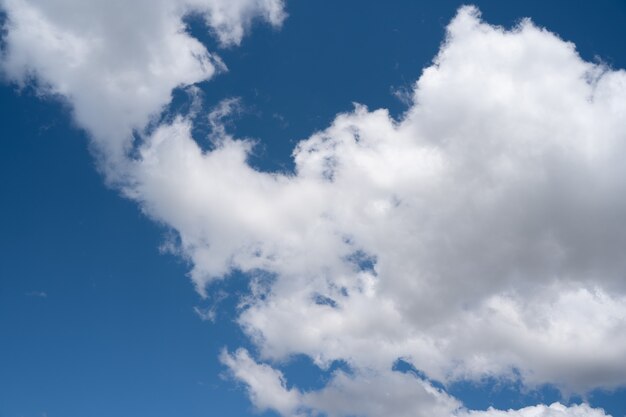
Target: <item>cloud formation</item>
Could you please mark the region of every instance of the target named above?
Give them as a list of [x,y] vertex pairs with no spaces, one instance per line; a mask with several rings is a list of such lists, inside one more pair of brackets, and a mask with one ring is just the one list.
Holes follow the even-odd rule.
[[569,406],[558,403],[526,407],[518,410],[497,410],[493,408],[483,411],[467,410],[456,400],[441,390],[434,387],[428,382],[410,374],[395,372],[391,370],[362,370],[350,375],[342,371],[336,371],[326,386],[321,390],[310,392],[302,392],[295,388],[288,389],[282,374],[268,365],[256,363],[245,350],[241,349],[232,354],[223,353],[221,359],[232,371],[234,376],[246,384],[251,401],[259,411],[273,410],[284,416],[311,416],[322,415],[330,417],[349,417],[353,416],[368,417],[390,416],[397,417],[606,417],[605,412],[601,409],[594,409],[585,404]]
[[626,143],[626,74],[581,60],[573,45],[525,20],[510,32],[481,22],[475,8],[463,8],[451,23],[440,53],[415,84],[414,103],[399,121],[393,120],[385,109],[370,111],[362,106],[338,116],[331,126],[300,143],[294,151],[297,172],[289,175],[256,171],[245,162],[252,144],[223,135],[215,151],[203,152],[190,135],[191,122],[182,118],[159,128],[141,150],[127,190],[151,216],[180,232],[181,250],[194,262],[192,276],[199,289],[233,270],[269,272],[273,279],[260,281],[238,321],[259,348],[263,360],[281,361],[294,354],[307,354],[321,367],[343,359],[356,369],[387,370],[401,357],[432,378],[443,381],[490,376],[520,378],[531,386],[551,382],[564,389],[582,392],[597,387],[616,387],[626,379],[625,294],[622,279],[626,266],[621,252],[626,243],[626,173],[621,159]]
[[5,41],[6,47],[1,66],[4,76],[22,86],[35,80],[41,93],[61,96],[71,104],[76,122],[90,133],[99,152],[109,166],[109,174],[114,174],[113,166],[122,164],[132,142],[133,130],[141,131],[170,102],[172,89],[210,79],[215,73],[226,69],[220,58],[187,33],[183,19],[191,14],[201,16],[223,46],[238,45],[253,19],[262,19],[278,27],[285,17],[282,0],[137,0],[131,2],[120,0],[97,1],[37,0],[1,0],[0,6],[7,14]]
[[[209,78],[221,64],[181,29],[181,18],[191,10],[206,13],[208,23],[223,44],[237,43],[253,14],[279,25],[284,15],[280,2],[160,2],[146,30],[154,43],[146,49],[142,36],[132,33],[119,71],[108,56],[120,42],[100,36],[95,22],[68,21],[62,10],[7,0],[3,6],[9,11],[8,54],[4,69],[13,79],[24,81],[33,74],[53,92],[66,96],[74,106],[78,123],[89,130],[115,165],[126,195],[137,201],[150,217],[174,229],[180,237],[179,252],[193,263],[191,275],[200,293],[235,269],[250,274],[251,294],[243,302],[238,322],[260,353],[256,359],[243,349],[220,357],[234,377],[246,384],[251,400],[260,409],[272,409],[285,416],[324,413],[330,416],[604,416],[603,412],[586,406],[540,405],[515,411],[465,411],[457,401],[431,383],[488,377],[519,378],[531,388],[549,382],[567,391],[584,392],[597,387],[612,388],[626,383],[626,261],[621,251],[626,245],[626,170],[621,157],[626,150],[626,72],[582,61],[571,44],[526,20],[510,31],[481,22],[477,9],[464,6],[450,24],[439,54],[414,85],[413,103],[398,121],[384,109],[372,111],[358,104],[353,112],[339,115],[330,126],[298,144],[293,154],[296,170],[292,174],[260,172],[246,162],[254,143],[231,137],[218,123],[233,101],[226,102],[212,114],[214,150],[204,151],[191,136],[192,118],[179,117],[144,136],[136,157],[127,156],[128,131],[143,128],[153,114],[168,102],[172,88]],[[287,387],[279,364],[296,354],[308,355],[322,370],[341,359],[351,371],[335,371],[327,385],[316,392]],[[427,379],[391,370],[399,357],[424,373]],[[126,30],[145,16],[131,12]],[[84,83],[96,85],[95,91],[84,91]],[[45,45],[34,48],[33,34]],[[23,29],[33,24],[40,33]]]

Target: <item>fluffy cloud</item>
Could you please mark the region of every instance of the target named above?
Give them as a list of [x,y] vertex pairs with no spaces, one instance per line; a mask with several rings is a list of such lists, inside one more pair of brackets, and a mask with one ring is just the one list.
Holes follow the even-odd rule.
[[490,408],[484,411],[471,411],[462,407],[460,403],[439,389],[434,388],[430,383],[413,375],[395,372],[390,370],[382,371],[366,370],[349,375],[342,371],[336,371],[326,386],[319,391],[303,392],[294,388],[288,389],[282,374],[267,365],[256,363],[245,350],[239,350],[233,354],[222,353],[222,362],[229,367],[235,377],[246,384],[252,402],[259,411],[273,410],[284,416],[296,416],[300,417],[322,415],[329,417],[348,417],[352,416],[369,417],[389,416],[398,417],[605,417],[604,410],[592,408],[585,404],[568,406],[556,402],[549,406],[541,405],[506,411]]
[[92,135],[98,151],[110,166],[121,165],[132,141],[133,130],[141,131],[155,114],[159,113],[170,101],[172,89],[209,79],[217,72],[226,68],[217,55],[211,53],[198,41],[186,32],[183,18],[191,14],[202,16],[223,45],[239,44],[245,31],[255,17],[262,18],[274,25],[280,25],[284,17],[281,0],[136,0],[131,2],[120,0],[97,1],[39,0],[1,0],[0,6],[8,15],[5,38],[6,50],[0,67],[7,78],[21,85],[36,80],[42,93],[62,96],[71,104],[77,123]]
[[[290,175],[254,171],[245,161],[253,144],[222,135],[215,150],[204,153],[190,135],[191,122],[182,118],[160,127],[142,148],[126,191],[153,217],[179,231],[182,252],[194,262],[192,277],[200,290],[234,269],[266,272],[253,282],[253,292],[238,321],[259,349],[262,360],[279,362],[295,354],[307,354],[323,369],[336,360],[347,361],[357,377],[337,376],[324,390],[301,397],[301,404],[335,415],[362,414],[356,392],[362,375],[380,390],[402,376],[388,370],[401,357],[430,377],[444,382],[485,377],[521,378],[530,386],[551,382],[564,389],[582,392],[597,387],[614,387],[626,382],[626,298],[622,279],[626,266],[621,252],[626,243],[626,171],[620,157],[626,150],[626,73],[583,61],[572,45],[526,20],[510,32],[481,22],[474,8],[463,8],[449,26],[447,37],[433,65],[425,70],[415,86],[413,104],[400,121],[393,120],[386,110],[369,111],[363,106],[337,117],[331,126],[300,143],[295,150],[296,173]],[[522,410],[520,415],[558,415],[560,409],[552,407]],[[290,406],[273,407],[287,415],[296,402],[295,391],[286,391]],[[426,383],[415,381],[412,391],[418,398]],[[242,380],[238,362],[226,362]],[[585,413],[585,407],[562,411],[570,414]],[[376,415],[404,415],[409,411],[401,410]]]
[[[192,120],[181,116],[144,136],[136,157],[127,157],[128,131],[142,128],[169,99],[171,88],[209,78],[220,62],[181,29],[181,17],[192,11],[203,13],[223,44],[237,43],[253,15],[259,15],[277,25],[284,16],[279,2],[171,2],[149,9],[149,27],[137,33],[133,29],[144,3],[138,3],[126,22],[113,12],[112,22],[74,19],[61,8],[6,0],[10,21],[5,71],[16,81],[32,74],[73,103],[78,122],[89,130],[115,165],[126,195],[137,201],[149,216],[179,232],[179,252],[193,263],[191,276],[201,294],[234,269],[251,275],[251,295],[243,301],[238,321],[259,352],[258,359],[243,350],[222,354],[222,362],[244,383],[258,409],[272,409],[285,416],[305,414],[384,416],[601,416],[605,413],[585,406],[540,405],[519,410],[470,412],[431,383],[488,377],[519,378],[530,387],[550,382],[565,390],[583,392],[598,387],[612,388],[626,383],[626,260],[622,252],[626,244],[626,168],[621,157],[626,150],[626,73],[581,60],[573,45],[525,20],[512,31],[482,23],[476,9],[463,7],[450,24],[439,54],[415,84],[412,106],[396,121],[384,109],[372,111],[360,105],[301,143],[294,149],[295,173],[258,172],[246,162],[253,143],[231,137],[218,123],[233,102],[226,102],[212,113],[214,150],[204,151],[191,136]],[[277,365],[295,354],[307,354],[323,370],[339,359],[349,365],[350,372],[337,370],[324,388],[307,392],[288,386]],[[391,370],[399,357],[424,373],[428,380]],[[130,41],[118,52],[119,40],[102,27],[106,22],[127,30]]]
[[626,301],[623,280],[626,264],[621,252],[626,243],[626,170],[621,160],[626,142],[626,73],[582,61],[572,45],[526,21],[510,32],[481,22],[475,8],[463,8],[449,26],[447,38],[432,66],[425,70],[415,86],[414,103],[400,121],[392,120],[386,110],[369,111],[363,106],[337,117],[331,126],[299,144],[294,153],[296,172],[290,175],[254,171],[245,161],[252,144],[223,135],[215,150],[204,153],[190,135],[190,122],[182,118],[159,128],[141,150],[126,191],[153,217],[179,231],[182,251],[194,262],[192,277],[201,291],[213,280],[237,268],[245,272],[264,271],[272,276],[259,279],[238,321],[259,348],[264,360],[280,361],[294,354],[309,354],[321,368],[341,359],[357,369],[387,370],[400,356],[431,377],[442,381],[489,376],[520,377],[529,385],[553,383],[567,390],[583,391],[596,387],[614,387],[626,381]]
[[441,391],[433,387],[427,382],[410,375],[391,371],[363,370],[353,374],[348,374],[343,371],[336,371],[327,385],[319,391],[303,392],[293,388],[287,388],[282,374],[267,365],[256,363],[245,350],[240,349],[233,354],[223,352],[221,360],[232,372],[234,377],[244,382],[247,386],[250,397],[254,405],[260,410],[274,410],[285,416],[295,416],[318,415],[320,412],[329,417],[364,416],[425,417],[450,416],[456,410],[460,410],[460,403]]
[[594,409],[585,404],[571,406],[567,407],[559,403],[554,403],[549,406],[542,405],[526,407],[519,410],[510,410],[506,411],[496,410],[492,408],[486,411],[477,411],[463,412],[458,415],[461,417],[547,417],[602,417],[606,415],[602,409]]

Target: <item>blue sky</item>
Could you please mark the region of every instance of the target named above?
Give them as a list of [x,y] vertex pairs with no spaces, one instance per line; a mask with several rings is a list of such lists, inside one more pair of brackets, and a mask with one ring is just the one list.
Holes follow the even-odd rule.
[[[600,158],[612,177],[598,176],[609,192],[583,193],[581,206],[564,190],[562,200],[546,202],[573,223],[553,226],[563,241],[556,241],[579,255],[553,270],[548,259],[521,251],[535,244],[532,236],[512,249],[531,259],[515,265],[504,253],[502,263],[467,254],[485,269],[448,269],[448,265],[462,264],[468,251],[452,259],[445,249],[423,252],[436,263],[407,261],[407,269],[397,270],[384,264],[397,259],[385,252],[384,242],[370,243],[368,229],[345,222],[331,225],[351,236],[336,244],[322,228],[320,245],[284,246],[285,237],[275,238],[273,230],[299,234],[300,225],[292,230],[273,215],[232,218],[219,213],[256,211],[258,205],[274,207],[255,192],[232,196],[238,207],[210,203],[221,199],[220,188],[196,191],[231,178],[207,175],[189,187],[191,196],[181,195],[179,204],[170,204],[180,186],[157,182],[161,168],[170,179],[180,166],[128,166],[128,160],[166,159],[152,138],[163,127],[163,137],[176,136],[178,131],[164,129],[180,114],[202,150],[229,149],[230,137],[252,139],[256,144],[247,159],[253,174],[236,164],[223,169],[255,184],[257,173],[279,172],[294,178],[293,147],[307,139],[313,154],[323,146],[312,135],[331,126],[339,113],[353,114],[355,102],[371,110],[385,108],[397,122],[417,105],[410,103],[415,82],[437,54],[461,2],[393,2],[391,4],[365,1],[286,2],[282,18],[268,16],[271,6],[281,2],[267,2],[267,10],[246,9],[244,16],[259,14],[249,26],[239,14],[232,18],[246,31],[239,44],[210,26],[220,2],[211,2],[195,14],[182,15],[189,35],[217,54],[229,69],[187,78],[193,64],[165,80],[154,75],[147,87],[162,86],[166,99],[147,103],[137,98],[137,107],[145,106],[146,115],[118,125],[126,102],[134,104],[133,90],[127,100],[95,85],[93,97],[83,91],[89,83],[105,83],[98,67],[80,61],[72,70],[45,48],[6,34],[18,33],[14,26],[5,26],[1,93],[0,417],[194,416],[296,415],[315,411],[335,416],[371,415],[334,400],[354,388],[356,394],[345,401],[367,403],[367,392],[346,383],[345,387],[337,376],[369,377],[376,391],[394,390],[397,375],[411,375],[422,363],[427,369],[416,372],[446,396],[436,401],[460,401],[468,410],[485,410],[491,406],[504,411],[558,401],[566,405],[587,402],[608,414],[626,416],[626,373],[618,359],[626,359],[623,335],[611,332],[624,328],[624,267],[618,256],[623,251],[623,205],[616,197],[622,191],[619,167],[611,166],[612,157]],[[540,351],[508,359],[507,351],[519,352],[503,342],[503,351],[481,351],[471,337],[446,340],[463,350],[467,342],[468,357],[456,351],[442,354],[418,353],[412,339],[396,336],[390,358],[406,356],[414,365],[399,365],[394,373],[387,357],[379,362],[375,351],[387,326],[419,334],[429,317],[435,322],[448,320],[436,305],[454,304],[457,296],[447,290],[457,285],[464,291],[457,275],[477,281],[492,273],[500,283],[508,271],[521,269],[524,279],[501,291],[524,294],[525,282],[541,286],[557,273],[556,285],[571,278],[581,292],[593,287],[597,293],[589,304],[598,303],[597,311],[580,307],[597,321],[579,326],[582,340],[594,326],[607,332],[589,336],[590,342],[572,346],[581,356],[552,367]],[[582,61],[605,64],[604,72],[626,68],[626,4],[623,2],[475,2],[485,23],[511,29],[524,17],[575,45]],[[386,322],[368,330],[371,352],[357,352],[361,345],[348,327],[336,337],[330,330],[325,340],[337,337],[343,349],[312,340],[309,346],[297,329],[316,328],[327,316],[314,317],[320,302],[302,306],[309,320],[297,324],[299,310],[276,311],[264,301],[299,300],[300,289],[337,299],[348,292],[343,276],[353,273],[357,280],[388,278],[393,284],[380,293],[390,297],[404,318],[393,326]],[[566,115],[536,126],[557,126],[562,132],[568,116],[591,120],[580,129],[595,132],[618,161],[626,133],[619,130],[625,88],[606,92],[612,107],[605,112],[565,112]],[[443,282],[433,307],[412,306],[400,296],[411,292],[402,285],[412,273],[439,273]],[[5,24],[24,10],[41,6],[42,16],[61,26],[72,9],[51,11],[35,2],[1,2]],[[250,259],[246,251],[226,254],[230,264],[224,271],[218,247],[241,238],[243,246],[263,242]],[[370,113],[350,119],[365,138],[384,136]],[[345,254],[366,252],[376,266],[349,273]],[[247,375],[267,379],[266,388],[279,370],[284,375],[282,388],[269,394],[254,386]],[[293,317],[296,342],[267,323],[286,315]],[[134,149],[120,159],[117,147],[108,145],[126,138],[112,137],[124,132],[135,137]],[[502,214],[506,224],[527,221],[502,202],[495,212]],[[554,184],[568,184],[580,181],[570,170],[544,187],[554,194]],[[463,300],[466,315],[481,314],[483,296],[476,295],[476,301]],[[545,341],[546,346],[562,353],[560,344],[573,344],[568,334]],[[335,158],[347,166],[352,159],[342,159],[352,147],[338,139]],[[321,210],[330,213],[336,206],[351,208],[352,200],[330,200]],[[116,58],[125,65],[131,55],[104,54],[113,75]],[[350,193],[352,174],[346,188],[320,192],[319,199]],[[544,315],[568,316],[568,298]],[[559,151],[545,151],[543,163],[560,166]],[[483,114],[485,120],[509,119],[498,112],[508,101]],[[237,225],[268,221],[268,230],[241,230]],[[452,114],[464,111],[465,96],[444,107]],[[312,223],[307,206],[290,208],[304,214],[292,222]],[[320,270],[330,276],[327,295],[316,280]],[[388,245],[421,249],[399,235]],[[399,201],[407,194],[402,178],[392,185]],[[497,135],[523,131],[522,124],[504,125]],[[135,32],[142,33],[141,4],[126,13],[138,15]],[[221,119],[217,111],[226,99],[238,98]],[[115,52],[118,40],[108,42],[109,29],[104,19],[103,42]],[[269,186],[269,200],[291,199]],[[487,226],[475,232],[487,241],[495,232]],[[100,22],[101,8],[80,8]],[[217,225],[206,226],[203,213],[215,213]],[[329,387],[343,388],[324,396],[307,395]],[[489,358],[483,368],[471,364],[471,356]],[[545,305],[531,297],[520,295],[520,302],[537,303],[538,312]],[[455,82],[453,60],[439,66],[450,70],[451,86]],[[492,132],[484,127],[467,136],[483,138]],[[384,409],[383,415],[402,415],[404,407]],[[327,130],[326,136],[343,138],[343,129]],[[462,182],[451,188],[450,195],[471,186]],[[337,261],[316,258],[335,250]],[[484,330],[458,320],[470,333]],[[350,302],[331,309],[351,313]],[[587,219],[594,227],[590,229],[573,227]],[[589,367],[577,372],[567,373],[588,360]],[[361,310],[353,310],[363,323],[370,323]],[[25,50],[21,61],[6,56]],[[571,210],[562,210],[558,201],[567,201]],[[299,188],[318,189],[304,180]],[[468,50],[468,62],[481,53]],[[36,69],[39,78],[31,78],[27,69]],[[373,268],[373,278],[358,275]],[[288,257],[302,249],[303,259]],[[87,84],[71,84],[84,75]],[[123,7],[111,6],[114,13],[124,13]],[[342,171],[332,171],[342,185]],[[265,260],[258,253],[275,250]],[[602,127],[619,126],[609,134]],[[591,164],[590,176],[601,170]],[[449,218],[432,217],[445,225]],[[395,223],[380,223],[394,231]],[[609,319],[617,327],[604,329]],[[537,414],[543,416],[597,414]],[[422,96],[424,103],[441,103]],[[581,142],[595,135],[572,138]],[[432,215],[426,205],[419,213]],[[141,75],[142,64],[131,68]],[[406,397],[392,398],[394,406]],[[198,206],[187,213],[185,204]],[[198,252],[206,240],[207,252]],[[197,289],[207,288],[204,299]],[[496,161],[481,160],[480,167]],[[529,206],[528,213],[544,205]],[[206,319],[198,311],[215,315]],[[236,356],[241,347],[247,356]],[[544,101],[552,103],[549,90]],[[479,97],[475,108],[483,108]]]

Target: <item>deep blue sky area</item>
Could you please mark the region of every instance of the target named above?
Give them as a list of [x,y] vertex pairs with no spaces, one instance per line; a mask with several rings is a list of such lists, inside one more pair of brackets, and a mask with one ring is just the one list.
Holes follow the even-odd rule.
[[[187,276],[190,266],[177,257],[159,252],[168,230],[146,218],[135,204],[105,186],[89,152],[87,136],[72,123],[70,110],[54,98],[41,98],[28,89],[19,92],[12,85],[0,84],[0,382],[0,417],[177,417],[242,416],[254,414],[242,387],[225,378],[217,357],[224,346],[237,347],[248,343],[233,321],[237,296],[245,292],[246,278],[234,277],[220,286],[231,294],[219,304],[217,322],[202,321],[193,308],[209,306],[211,300],[200,300]],[[327,126],[337,113],[351,110],[354,101],[372,108],[386,107],[398,118],[407,107],[392,92],[409,89],[438,51],[446,26],[462,2],[355,1],[287,1],[288,17],[280,31],[258,24],[238,48],[219,49],[197,20],[188,19],[189,30],[222,57],[230,70],[201,85],[207,110],[224,98],[241,97],[242,110],[229,126],[236,136],[256,138],[259,143],[251,163],[264,170],[291,170],[290,154],[296,142]],[[615,68],[626,68],[626,1],[493,1],[476,2],[487,22],[509,27],[525,16],[575,44],[586,60],[601,60]],[[456,384],[450,391],[470,407],[485,408],[491,405],[506,408],[564,399],[551,387],[519,396],[519,387],[487,380],[482,384]],[[317,387],[326,377],[302,357],[283,367],[287,378],[301,386]],[[626,390],[594,393],[587,399],[616,416],[626,416]],[[197,141],[205,140],[208,126],[199,122],[195,132]]]

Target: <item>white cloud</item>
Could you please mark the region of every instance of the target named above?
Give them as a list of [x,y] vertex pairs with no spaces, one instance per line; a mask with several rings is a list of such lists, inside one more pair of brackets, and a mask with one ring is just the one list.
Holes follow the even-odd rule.
[[[182,117],[157,127],[142,143],[137,160],[124,157],[129,129],[143,127],[168,100],[172,88],[209,78],[219,66],[202,45],[181,31],[181,17],[191,10],[202,11],[223,44],[237,43],[254,14],[278,25],[283,17],[281,2],[215,2],[135,3],[120,21],[122,3],[104,6],[97,19],[84,19],[81,7],[68,14],[63,2],[49,6],[6,0],[11,21],[5,70],[15,80],[25,80],[30,70],[73,103],[78,123],[90,130],[124,181],[124,193],[139,202],[146,214],[179,232],[181,253],[193,262],[192,278],[201,294],[215,280],[237,269],[251,274],[252,292],[237,320],[259,350],[258,362],[244,350],[221,356],[235,377],[247,384],[251,399],[259,409],[273,409],[285,416],[321,412],[331,416],[368,415],[602,416],[604,412],[584,406],[541,405],[514,411],[470,412],[425,380],[390,370],[399,357],[441,382],[485,377],[520,378],[529,386],[550,382],[565,390],[583,392],[598,387],[615,387],[626,383],[626,260],[622,253],[626,243],[626,167],[621,160],[626,150],[626,73],[583,61],[570,44],[526,20],[510,32],[481,22],[475,8],[463,7],[449,26],[447,38],[434,62],[415,83],[412,105],[400,120],[393,120],[385,109],[370,111],[362,105],[336,118],[330,127],[301,142],[294,151],[295,174],[257,172],[245,162],[253,144],[230,137],[218,122],[236,102],[226,101],[212,115],[215,150],[203,151],[191,136],[191,119]],[[295,354],[309,355],[321,369],[340,359],[349,364],[353,374],[336,372],[324,389],[307,392],[288,386],[275,365]]]
[[222,361],[232,372],[236,378],[246,383],[250,397],[256,407],[262,411],[269,409],[275,410],[284,415],[290,415],[294,414],[299,406],[300,399],[300,395],[297,391],[287,389],[282,374],[276,370],[267,365],[256,363],[250,356],[246,350],[240,349],[232,355],[224,351],[221,356]]
[[229,369],[234,377],[246,384],[253,404],[260,410],[272,409],[285,416],[295,416],[316,415],[320,412],[329,417],[364,416],[425,417],[450,416],[452,412],[461,406],[458,402],[441,391],[434,388],[428,383],[410,375],[389,371],[379,371],[369,370],[350,375],[342,371],[336,371],[327,385],[319,391],[303,392],[294,388],[287,389],[283,375],[266,364],[260,364],[254,361],[246,351],[241,349],[231,355],[224,351],[221,360]]
[[458,416],[463,417],[548,417],[602,417],[606,415],[602,409],[595,409],[586,404],[575,405],[567,407],[559,403],[554,403],[549,406],[541,405],[526,407],[519,410],[512,410],[504,411],[491,408],[485,411],[473,411],[462,413]]
[[[153,217],[180,232],[182,251],[194,262],[192,277],[199,290],[234,269],[269,272],[275,279],[259,283],[238,320],[258,348],[263,360],[280,361],[294,354],[307,354],[322,368],[337,360],[346,360],[359,376],[370,369],[384,376],[400,356],[431,377],[445,382],[486,377],[522,378],[529,386],[552,382],[564,390],[582,392],[598,387],[616,387],[626,382],[626,300],[623,276],[626,270],[622,249],[626,243],[626,172],[621,157],[626,149],[626,74],[582,61],[571,44],[527,21],[511,31],[481,23],[475,9],[463,8],[449,26],[447,39],[433,65],[426,69],[414,87],[414,104],[400,121],[393,120],[386,110],[369,111],[363,106],[337,117],[331,126],[300,143],[295,150],[296,174],[258,173],[245,162],[253,144],[224,135],[216,150],[204,153],[190,136],[190,121],[180,118],[159,128],[141,150],[126,191]],[[327,398],[324,390],[308,397]],[[364,260],[374,268],[362,268]]]
[[382,371],[369,370],[348,374],[343,371],[335,371],[327,385],[319,391],[304,392],[293,388],[287,388],[283,375],[266,364],[261,364],[254,361],[247,351],[241,349],[232,354],[223,351],[221,358],[233,376],[245,384],[252,402],[259,411],[273,410],[284,416],[312,416],[323,415],[329,417],[377,417],[381,416],[398,417],[605,417],[604,410],[591,408],[588,404],[565,406],[559,403],[526,407],[518,410],[498,410],[491,408],[482,412],[464,409],[459,402],[431,384],[413,375],[396,372],[390,370]]
[[134,0],[80,1],[58,0],[1,0],[0,7],[7,13],[6,54],[2,61],[1,68],[7,78],[22,85],[36,79],[42,93],[62,96],[71,103],[77,123],[92,135],[98,152],[107,158],[108,173],[113,175],[119,168],[131,143],[133,130],[141,131],[171,100],[171,92],[175,87],[189,85],[211,78],[217,72],[226,68],[217,55],[210,53],[202,44],[187,33],[182,19],[192,13],[202,16],[224,46],[238,44],[253,19],[259,17],[275,25],[280,25],[284,17],[281,0]]

